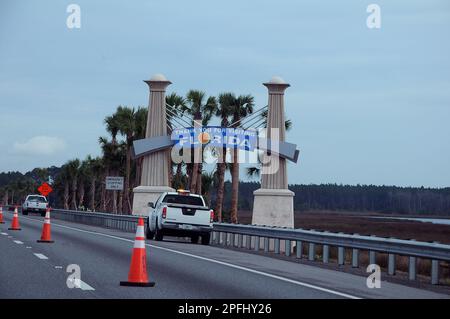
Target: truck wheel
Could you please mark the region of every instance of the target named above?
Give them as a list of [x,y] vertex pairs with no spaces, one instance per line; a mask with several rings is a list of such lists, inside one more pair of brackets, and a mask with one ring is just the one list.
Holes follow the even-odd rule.
[[199,237],[198,235],[194,235],[192,236],[191,237],[191,243],[196,244],[198,243]]
[[204,245],[209,245],[210,241],[210,234],[208,233],[209,234],[202,235],[201,238],[201,244]]
[[152,240],[153,239],[155,235],[154,232],[150,231],[150,230],[147,226],[146,234],[146,238],[150,240]]
[[41,216],[44,217],[45,217],[46,212],[45,214],[45,212],[41,212]]
[[26,210],[22,210],[22,214],[24,215],[28,215],[28,211]]
[[162,241],[164,236],[162,232],[157,228],[156,227],[155,234],[155,240],[158,241]]

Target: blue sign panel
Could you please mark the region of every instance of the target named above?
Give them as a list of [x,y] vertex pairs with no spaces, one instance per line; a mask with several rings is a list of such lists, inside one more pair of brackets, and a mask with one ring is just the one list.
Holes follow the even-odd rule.
[[171,135],[171,139],[175,141],[175,147],[186,147],[190,148],[193,147],[206,146],[217,147],[236,148],[248,151],[253,151],[257,145],[257,130],[246,130],[239,128],[227,128],[212,126],[203,127],[174,129]]

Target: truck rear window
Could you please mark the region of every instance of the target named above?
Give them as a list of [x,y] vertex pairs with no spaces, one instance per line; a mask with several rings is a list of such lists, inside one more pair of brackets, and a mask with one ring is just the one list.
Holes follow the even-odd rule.
[[27,199],[27,201],[34,201],[42,203],[46,203],[47,202],[46,198],[39,196],[29,196]]
[[202,206],[204,205],[202,199],[199,197],[190,196],[182,195],[173,195],[169,194],[168,196],[167,194],[163,200],[163,202],[167,203],[191,205],[198,206]]

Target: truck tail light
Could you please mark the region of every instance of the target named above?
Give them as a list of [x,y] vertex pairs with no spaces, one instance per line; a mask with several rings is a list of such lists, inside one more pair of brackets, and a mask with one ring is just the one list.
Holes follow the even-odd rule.
[[167,214],[167,207],[163,207],[162,212],[162,218],[165,219]]
[[213,223],[214,221],[214,211],[212,210],[210,210],[210,223]]

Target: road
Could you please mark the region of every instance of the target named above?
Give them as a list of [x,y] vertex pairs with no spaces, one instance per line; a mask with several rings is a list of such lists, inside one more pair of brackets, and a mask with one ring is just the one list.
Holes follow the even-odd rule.
[[[22,231],[8,231],[12,217],[11,212],[4,212],[5,224],[0,224],[0,298],[179,298],[183,299],[196,298],[234,298],[238,299],[255,298],[406,298],[450,298],[446,295],[382,281],[381,289],[369,289],[366,285],[366,278],[359,276],[273,258],[210,246],[195,245],[177,240],[159,242],[147,241],[147,267],[150,279],[157,283],[154,288],[131,287],[121,287],[118,282],[127,279],[134,238],[134,234],[73,223],[52,219],[52,234],[53,244],[36,243],[40,237],[43,217],[19,215]],[[68,288],[66,281],[70,273],[66,272],[67,266],[73,264],[79,265],[81,272],[82,288]]]

